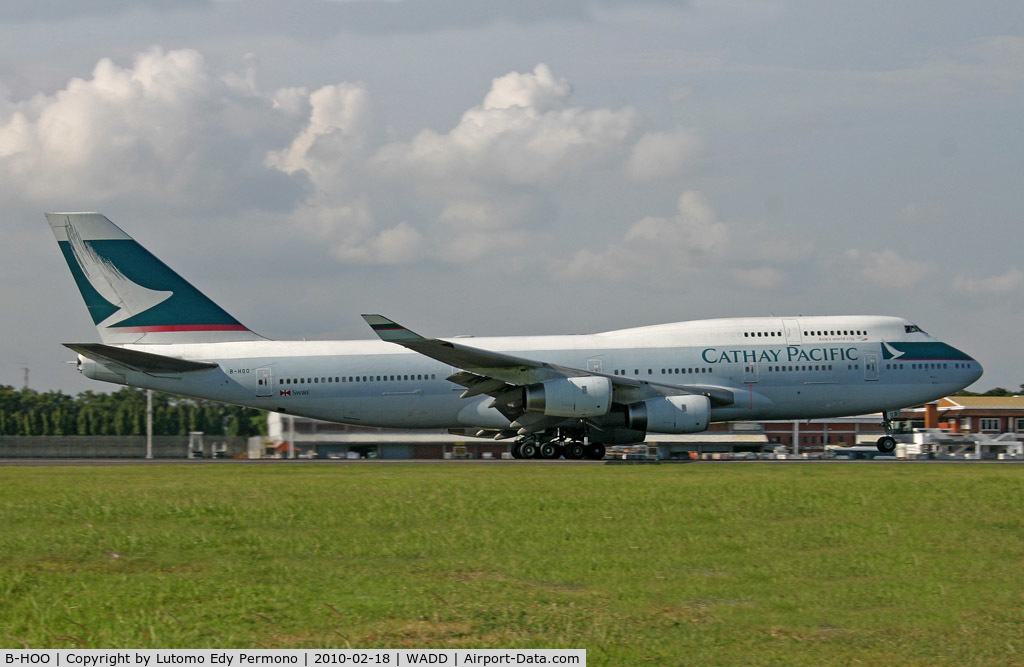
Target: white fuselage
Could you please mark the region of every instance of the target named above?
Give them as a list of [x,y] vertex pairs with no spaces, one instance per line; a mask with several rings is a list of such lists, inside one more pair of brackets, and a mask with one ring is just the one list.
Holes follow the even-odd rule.
[[[981,376],[981,365],[962,352],[918,330],[906,320],[890,317],[842,316],[837,317],[743,318],[692,321],[584,335],[504,337],[458,339],[474,347],[615,376],[624,376],[662,385],[726,387],[737,397],[734,405],[712,408],[712,421],[747,419],[809,419],[893,410],[934,400],[968,386]],[[96,379],[343,423],[398,428],[507,428],[510,422],[492,407],[489,395],[460,399],[464,388],[445,379],[459,370],[398,346],[377,340],[357,341],[257,341],[125,347],[193,360],[215,362],[217,369],[157,375],[104,367],[102,363],[81,358],[83,373]]]

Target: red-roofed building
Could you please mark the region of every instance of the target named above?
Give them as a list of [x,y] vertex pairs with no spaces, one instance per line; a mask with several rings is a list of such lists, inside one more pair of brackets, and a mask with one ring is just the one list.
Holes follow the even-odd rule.
[[909,420],[914,427],[947,428],[956,432],[995,435],[1005,433],[1024,434],[1024,396],[949,396],[934,403],[934,423],[929,423],[928,407],[909,409],[902,412],[901,419]]

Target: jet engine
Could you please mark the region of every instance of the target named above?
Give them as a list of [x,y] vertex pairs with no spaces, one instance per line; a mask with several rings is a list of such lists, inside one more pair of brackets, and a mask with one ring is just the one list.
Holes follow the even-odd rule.
[[629,429],[660,433],[689,433],[705,431],[708,427],[710,415],[710,400],[702,395],[676,395],[672,396],[653,398],[626,406],[626,424]]
[[526,386],[524,390],[524,406],[527,411],[542,413],[546,415],[565,417],[585,417],[602,416],[609,412],[612,402],[612,381],[606,377],[584,376],[549,380],[544,382]]

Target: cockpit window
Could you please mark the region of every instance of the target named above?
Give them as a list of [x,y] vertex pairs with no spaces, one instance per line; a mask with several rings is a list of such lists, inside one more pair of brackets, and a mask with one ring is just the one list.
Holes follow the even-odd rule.
[[909,325],[905,325],[905,333],[925,333],[920,327],[916,325],[911,324]]

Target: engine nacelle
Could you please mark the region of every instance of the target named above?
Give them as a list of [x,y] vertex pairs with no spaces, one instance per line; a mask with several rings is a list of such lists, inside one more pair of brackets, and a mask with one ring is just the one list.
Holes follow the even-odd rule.
[[550,380],[540,383],[526,386],[524,390],[524,406],[527,411],[538,412],[548,415],[566,417],[583,417],[602,416],[609,412],[612,402],[612,382],[608,377],[584,376]]
[[659,433],[691,433],[704,431],[708,427],[710,415],[710,400],[702,395],[677,395],[648,399],[642,402],[627,405],[626,423],[628,428],[643,431]]

